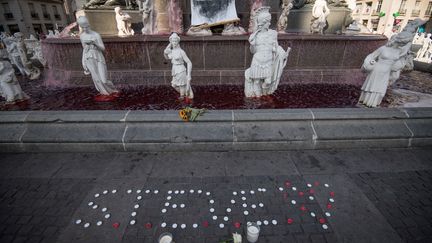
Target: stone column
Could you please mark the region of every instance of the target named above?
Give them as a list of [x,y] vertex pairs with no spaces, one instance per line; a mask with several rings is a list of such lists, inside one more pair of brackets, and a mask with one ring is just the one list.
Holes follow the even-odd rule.
[[155,0],[154,7],[154,9],[156,13],[156,28],[157,34],[166,34],[170,33],[169,19],[168,6],[169,0]]

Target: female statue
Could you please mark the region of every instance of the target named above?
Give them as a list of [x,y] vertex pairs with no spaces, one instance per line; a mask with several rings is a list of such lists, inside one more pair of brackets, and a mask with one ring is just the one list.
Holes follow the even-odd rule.
[[284,0],[282,6],[282,12],[279,18],[277,25],[277,31],[280,33],[286,33],[286,29],[288,24],[288,17],[289,13],[293,6],[292,1],[293,0]]
[[375,51],[367,56],[363,64],[362,68],[369,73],[362,87],[362,91],[359,102],[369,107],[375,107],[379,105],[386,93],[389,82],[395,81],[398,76],[393,74],[401,70],[406,65],[405,58],[406,54],[402,48],[406,45],[406,41],[402,39],[403,35],[395,35],[386,45],[379,48]]
[[3,96],[6,100],[7,103],[14,103],[20,101],[29,99],[29,97],[23,92],[17,79],[14,72],[14,69],[10,63],[6,60],[1,60],[0,58],[0,96]]
[[313,18],[311,25],[311,32],[314,33],[318,33],[323,34],[324,32],[324,28],[326,27],[327,23],[327,17],[330,13],[330,11],[325,0],[316,0],[313,6],[312,13]]
[[[172,66],[172,79],[171,84],[174,89],[180,94],[180,99],[185,98],[186,102],[187,100],[195,98],[191,86],[191,78],[192,64],[190,60],[184,51],[180,47],[180,38],[177,33],[173,33],[169,38],[169,42],[170,42],[164,51],[164,56],[167,60],[171,60]],[[186,63],[186,68],[184,63]]]
[[[99,34],[91,30],[88,21],[86,17],[82,16],[77,19],[77,22],[84,32],[80,35],[80,39],[83,47],[82,63],[84,70],[85,75],[91,74],[92,79],[96,88],[101,95],[96,97],[97,100],[102,101],[112,100],[112,97],[118,97],[118,92],[111,81],[107,80],[107,69],[105,59],[103,53],[105,51],[105,47]],[[107,97],[111,95],[111,98]]]
[[131,27],[131,16],[128,14],[123,12],[120,7],[115,7],[114,10],[116,15],[115,15],[117,26],[118,32],[118,36],[122,37],[126,36],[130,36],[134,35],[134,31]]
[[262,7],[257,10],[256,21],[257,29],[251,35],[249,38],[251,53],[254,53],[250,69],[245,70],[245,93],[246,97],[259,97],[272,94],[277,88],[283,69],[286,64],[290,48],[286,51],[278,45],[277,36],[277,31],[269,29],[271,18],[269,11],[269,7]]

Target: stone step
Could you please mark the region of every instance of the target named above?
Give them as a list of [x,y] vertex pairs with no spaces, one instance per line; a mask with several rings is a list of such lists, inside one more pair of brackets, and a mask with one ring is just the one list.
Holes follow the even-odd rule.
[[89,152],[112,151],[201,151],[250,150],[286,150],[309,149],[360,148],[400,148],[432,146],[432,108],[382,108],[370,109],[362,108],[330,109],[292,109],[270,110],[210,110],[194,122],[183,122],[176,111],[20,111],[0,112],[0,152]]

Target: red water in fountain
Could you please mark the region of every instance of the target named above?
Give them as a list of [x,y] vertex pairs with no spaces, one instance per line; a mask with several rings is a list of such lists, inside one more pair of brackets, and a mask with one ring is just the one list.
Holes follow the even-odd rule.
[[93,97],[98,94],[94,87],[79,87],[59,89],[48,89],[36,81],[26,81],[20,80],[23,90],[31,97],[29,101],[13,105],[7,105],[1,99],[0,110],[129,110],[159,110],[180,109],[188,105],[199,108],[214,109],[270,109],[293,108],[322,108],[326,107],[339,108],[356,106],[360,93],[359,87],[349,85],[333,84],[280,85],[274,95],[259,99],[244,99],[243,86],[233,85],[193,86],[195,97],[190,104],[178,99],[178,95],[172,87],[164,86],[150,87],[146,86],[120,87],[121,96],[111,102],[96,102]]

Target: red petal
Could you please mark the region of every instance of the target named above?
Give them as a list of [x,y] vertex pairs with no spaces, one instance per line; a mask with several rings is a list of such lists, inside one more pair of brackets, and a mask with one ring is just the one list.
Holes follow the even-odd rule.
[[240,228],[241,224],[239,222],[235,222],[234,224],[235,228]]
[[326,223],[326,220],[324,218],[320,218],[319,221],[320,224],[322,224]]
[[335,194],[332,190],[332,192],[330,192],[330,196],[333,197],[335,196]]
[[291,224],[295,221],[291,218],[288,218],[287,223],[289,224]]
[[297,194],[300,196],[303,196],[304,194],[305,193],[301,191]]
[[152,224],[150,223],[146,223],[145,226],[146,229],[151,229],[152,228]]
[[117,229],[118,227],[119,229],[120,224],[116,222],[115,224],[114,222],[112,226]]
[[331,204],[327,204],[327,209],[331,209],[332,207],[332,205]]

